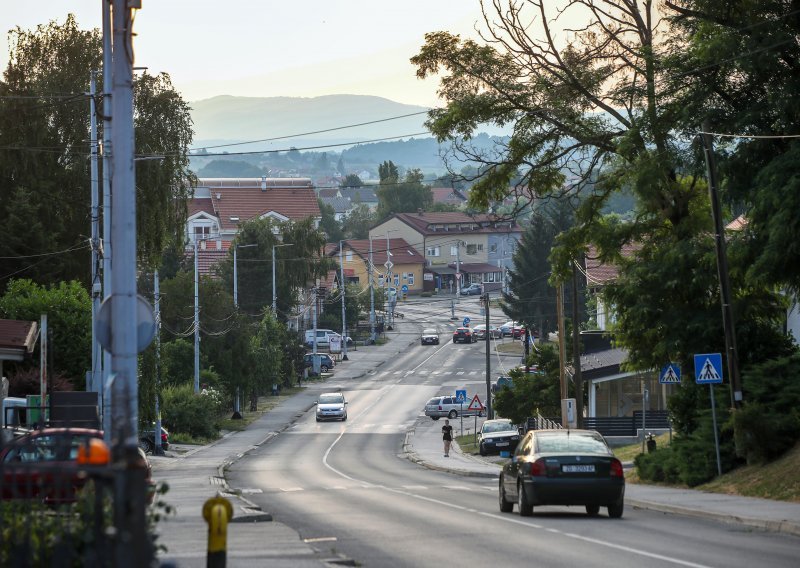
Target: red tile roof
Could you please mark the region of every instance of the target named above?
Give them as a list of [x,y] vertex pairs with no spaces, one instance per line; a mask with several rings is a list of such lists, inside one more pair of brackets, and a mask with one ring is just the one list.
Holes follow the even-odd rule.
[[15,351],[17,355],[21,357],[26,353],[31,353],[36,342],[38,326],[37,322],[33,321],[25,321],[5,319],[0,319],[0,349],[10,350]]
[[[587,283],[589,287],[601,285],[616,279],[619,274],[619,266],[609,263],[604,263],[597,258],[598,254],[595,247],[590,246],[586,256],[586,273]],[[625,244],[620,251],[622,256],[626,258],[631,258],[641,247],[637,244]]]
[[[425,258],[420,254],[402,238],[393,238],[389,240],[389,248],[391,255],[392,262],[396,265],[409,264],[425,264]],[[376,266],[383,266],[386,262],[387,257],[386,252],[386,239],[372,239],[373,257],[373,264]],[[365,260],[369,260],[369,239],[362,239],[360,240],[348,240],[344,241],[345,251],[349,248]],[[333,245],[332,253],[328,253],[328,247],[331,245],[326,245],[326,253],[329,256],[338,255],[338,243]]]
[[215,216],[212,200],[209,198],[194,198],[189,200],[188,205],[188,216],[190,217],[200,212],[204,212],[209,214]]
[[466,197],[462,195],[459,191],[452,188],[444,187],[431,188],[434,203],[443,203],[459,205],[466,202]]
[[[229,249],[231,245],[231,241],[217,240],[209,240],[205,242],[205,248],[203,248],[202,243],[198,243],[198,271],[201,276],[216,276],[215,266],[227,258]],[[192,244],[185,249],[185,257],[193,264],[194,248]]]

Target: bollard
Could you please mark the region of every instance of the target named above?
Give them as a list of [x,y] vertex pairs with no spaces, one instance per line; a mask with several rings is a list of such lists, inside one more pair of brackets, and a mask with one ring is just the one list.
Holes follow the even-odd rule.
[[218,496],[210,499],[204,503],[202,513],[204,518],[208,525],[207,568],[225,568],[226,564],[227,538],[227,527],[228,523],[233,516],[233,509],[230,503],[227,499]]

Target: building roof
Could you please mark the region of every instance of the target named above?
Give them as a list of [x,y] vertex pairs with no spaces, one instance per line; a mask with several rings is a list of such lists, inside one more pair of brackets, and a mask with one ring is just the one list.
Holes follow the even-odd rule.
[[339,192],[342,196],[350,199],[355,204],[360,203],[377,203],[378,199],[374,187],[360,187],[356,188],[349,187],[345,188],[340,188]]
[[442,203],[458,205],[465,203],[467,199],[461,192],[453,188],[445,187],[435,187],[431,189],[434,203]]
[[271,212],[292,220],[301,220],[309,217],[316,218],[321,216],[316,195],[309,179],[305,178],[244,178],[240,179],[218,178],[206,178],[199,180],[198,186],[206,189],[210,193],[210,197],[195,197],[189,201],[189,215],[204,211],[216,216],[219,220],[222,231],[236,231],[239,224],[248,220],[260,217]]
[[38,325],[36,321],[27,321],[4,319],[0,319],[0,360],[7,360],[22,361],[25,356],[31,354],[37,339]]
[[319,188],[318,191],[318,197],[323,199],[326,198],[332,198],[340,196],[338,188]]
[[[597,249],[593,246],[589,246],[586,257],[586,275],[588,287],[600,286],[617,278],[619,274],[619,267],[612,263],[605,263],[599,259]],[[641,246],[637,244],[624,244],[621,249],[621,255],[625,258],[631,258]]]
[[506,232],[521,233],[521,229],[515,221],[493,215],[481,214],[475,215],[459,212],[428,212],[420,211],[416,213],[397,213],[390,218],[396,218],[413,228],[420,233],[425,235],[448,234],[501,233]]
[[[389,240],[389,247],[392,263],[396,265],[419,264],[425,264],[424,256],[420,254],[402,238],[393,238]],[[373,264],[378,267],[383,266],[387,260],[385,239],[372,239],[373,256]],[[365,260],[369,261],[369,239],[362,239],[358,240],[344,240],[345,251],[348,247]],[[338,244],[335,243],[331,253],[328,253],[328,245],[326,245],[326,252],[329,256],[338,255]]]
[[353,209],[353,205],[350,199],[345,197],[334,197],[328,198],[320,197],[321,201],[326,204],[331,206],[334,210],[335,213],[345,213]]
[[[215,276],[215,266],[227,258],[229,249],[231,245],[231,241],[226,241],[219,239],[198,242],[198,273],[203,276]],[[185,249],[185,256],[193,262],[194,248],[192,244]]]

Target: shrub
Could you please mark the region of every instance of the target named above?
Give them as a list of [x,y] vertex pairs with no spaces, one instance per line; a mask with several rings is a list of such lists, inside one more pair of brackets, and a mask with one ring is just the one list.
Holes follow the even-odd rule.
[[776,459],[793,446],[800,430],[800,419],[796,410],[782,413],[771,411],[761,403],[747,403],[733,414],[733,420],[737,455],[745,459],[749,465],[762,463]]
[[172,432],[188,434],[193,437],[211,438],[217,436],[219,431],[218,420],[220,416],[218,403],[213,396],[194,394],[193,385],[188,384],[180,386],[171,386],[162,390],[162,420],[165,427]]

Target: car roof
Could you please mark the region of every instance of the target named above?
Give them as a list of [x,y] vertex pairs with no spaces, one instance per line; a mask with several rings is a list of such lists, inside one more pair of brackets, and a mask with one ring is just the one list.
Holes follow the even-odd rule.
[[430,333],[437,333],[437,330],[432,328],[427,328],[423,330],[423,333],[427,334]]

